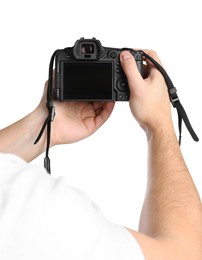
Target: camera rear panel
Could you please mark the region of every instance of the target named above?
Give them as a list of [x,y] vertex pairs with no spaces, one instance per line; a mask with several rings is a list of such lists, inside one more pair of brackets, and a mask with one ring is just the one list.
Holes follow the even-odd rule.
[[[110,48],[102,47],[101,43],[96,39],[90,40],[83,40],[83,39],[76,42],[75,46],[71,48],[67,48],[56,55],[55,85],[56,95],[59,100],[64,101],[128,101],[130,96],[127,79],[121,67],[119,57],[122,49]],[[135,51],[131,51],[136,61],[139,71],[143,77],[143,62],[141,53]]]

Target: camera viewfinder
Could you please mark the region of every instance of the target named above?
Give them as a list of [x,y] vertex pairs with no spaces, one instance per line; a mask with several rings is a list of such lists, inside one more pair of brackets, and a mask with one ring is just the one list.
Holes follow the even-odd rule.
[[93,54],[94,52],[94,44],[90,44],[86,43],[81,45],[81,50],[82,54]]

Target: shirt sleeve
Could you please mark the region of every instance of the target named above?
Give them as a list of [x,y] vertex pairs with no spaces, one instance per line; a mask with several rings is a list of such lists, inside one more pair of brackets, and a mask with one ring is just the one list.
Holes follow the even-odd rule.
[[88,259],[96,259],[100,260],[103,259],[132,260],[137,259],[135,260],[140,260],[144,259],[142,252],[139,245],[135,239],[132,236],[125,228],[115,224],[109,222],[109,221],[105,220],[104,226],[102,231],[100,235],[94,250],[92,250],[92,257]]
[[106,219],[97,205],[83,192],[75,188],[70,187],[64,177],[55,179],[49,175],[40,167],[27,164],[23,161],[13,156],[0,156],[0,167],[1,171],[0,184],[0,258],[6,260],[11,259],[30,260],[34,259],[53,260],[60,259],[79,260],[83,259],[90,260],[124,260],[144,259],[140,248],[137,242],[126,229],[118,225],[113,224]]

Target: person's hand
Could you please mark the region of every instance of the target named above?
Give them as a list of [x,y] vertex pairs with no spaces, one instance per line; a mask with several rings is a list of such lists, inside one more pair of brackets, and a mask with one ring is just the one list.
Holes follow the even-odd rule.
[[[170,102],[166,84],[164,79],[160,72],[158,71],[150,61],[146,59],[146,64],[144,68],[147,78],[143,79],[139,72],[134,58],[131,53],[127,51],[123,51],[120,56],[122,67],[125,73],[128,80],[130,91],[130,106],[132,113],[141,126],[146,132],[160,128],[164,126],[171,126],[172,124],[170,106]],[[152,51],[145,50],[145,52],[161,64],[161,62],[158,57],[156,53]]]
[[[85,138],[92,134],[108,119],[112,112],[114,107],[114,102],[63,102],[54,100],[54,104],[56,113],[52,126],[51,146],[59,144],[66,144],[76,142]],[[47,108],[45,107],[46,101],[46,96],[47,86],[48,82],[46,82],[42,99],[39,105],[38,109],[43,110],[43,113],[47,113]]]

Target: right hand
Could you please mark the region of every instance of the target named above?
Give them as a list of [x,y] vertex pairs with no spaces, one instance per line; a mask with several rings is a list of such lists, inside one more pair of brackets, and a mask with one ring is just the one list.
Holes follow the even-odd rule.
[[[131,111],[133,115],[139,123],[142,128],[148,133],[157,129],[161,129],[163,126],[167,127],[172,125],[170,102],[167,87],[164,79],[161,74],[150,61],[146,59],[146,63],[145,70],[147,76],[144,80],[138,70],[134,57],[129,51],[123,51],[120,56],[121,64],[125,74],[128,80],[130,91],[130,105]],[[162,65],[157,55],[154,51],[145,51],[145,52]]]

